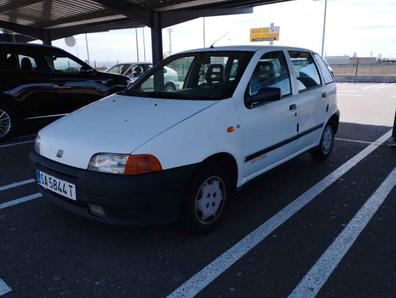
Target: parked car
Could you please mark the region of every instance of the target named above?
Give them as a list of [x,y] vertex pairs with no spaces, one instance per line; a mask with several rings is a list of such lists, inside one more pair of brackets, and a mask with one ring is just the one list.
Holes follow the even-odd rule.
[[111,66],[107,69],[104,71],[107,73],[111,73],[123,75],[128,77],[131,79],[136,79],[141,76],[146,72],[153,66],[151,63],[139,62],[131,62],[129,63],[124,63],[116,64]]
[[[336,101],[336,85],[328,67],[319,55],[309,50],[285,47],[252,47],[244,46],[190,51],[169,57],[142,77],[129,89],[119,94],[110,96],[63,118],[41,130],[37,137],[31,157],[36,167],[37,179],[42,194],[54,202],[77,214],[106,223],[151,223],[179,221],[193,231],[204,232],[211,230],[219,224],[232,193],[263,173],[309,150],[315,160],[325,160],[331,154],[339,122],[339,114]],[[178,71],[177,91],[166,90],[164,70],[165,66]]]
[[[136,62],[134,63],[129,63],[117,64],[109,68],[104,72],[111,73],[115,73],[123,75],[129,77],[132,84],[146,72],[154,66],[148,63],[142,63]],[[177,89],[176,84],[178,80],[178,73],[174,70],[168,67],[163,68],[164,73],[165,85],[169,91],[173,91]]]
[[61,116],[108,95],[123,90],[127,85],[128,79],[123,76],[98,72],[82,61],[61,49],[54,47],[32,44],[0,43],[0,141],[8,138],[14,133],[17,126],[27,120],[34,120]]

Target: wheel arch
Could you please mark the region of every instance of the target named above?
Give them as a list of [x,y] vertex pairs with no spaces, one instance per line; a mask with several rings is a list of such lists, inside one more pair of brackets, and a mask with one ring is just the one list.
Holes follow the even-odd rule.
[[219,152],[208,157],[200,163],[200,166],[204,166],[208,164],[213,164],[218,165],[225,168],[228,174],[229,172],[231,176],[232,185],[233,189],[236,189],[238,178],[238,166],[237,162],[235,158],[232,154],[225,152]]
[[326,125],[329,124],[331,125],[334,131],[334,134],[336,134],[338,130],[339,127],[340,113],[339,111],[336,111],[329,119]]

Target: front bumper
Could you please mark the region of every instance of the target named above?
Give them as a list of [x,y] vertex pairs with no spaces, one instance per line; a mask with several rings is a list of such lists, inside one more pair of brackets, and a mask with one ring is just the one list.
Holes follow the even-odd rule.
[[[176,222],[178,217],[181,200],[184,193],[186,184],[196,165],[190,165],[154,173],[130,176],[115,175],[84,170],[61,164],[43,157],[35,152],[31,152],[30,157],[34,168],[76,185],[76,201],[70,200],[39,186],[41,194],[48,199],[67,210],[84,217],[107,224],[127,224],[144,225]],[[97,205],[103,207],[106,216],[98,216],[89,211],[88,204]]]

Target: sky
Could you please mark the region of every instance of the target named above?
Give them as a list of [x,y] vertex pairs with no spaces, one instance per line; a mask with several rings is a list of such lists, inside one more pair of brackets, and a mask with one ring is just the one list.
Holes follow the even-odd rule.
[[[396,0],[328,0],[325,51],[326,56],[352,55],[381,57],[396,57]],[[280,28],[280,40],[273,43],[277,45],[294,46],[308,48],[320,53],[321,49],[324,11],[324,0],[297,0],[289,2],[279,3],[256,7],[253,14],[248,14],[205,18],[206,22],[206,47],[227,33],[229,34],[215,45],[241,45],[250,44],[249,37],[250,28],[266,27],[273,23]],[[96,61],[98,65],[103,64],[110,65],[118,62],[137,61],[136,29],[125,29],[99,33],[88,34],[88,40],[91,64]],[[203,20],[201,18],[171,27],[172,54],[185,50],[203,47]],[[82,59],[87,61],[87,54],[84,35],[76,35],[77,46],[72,48],[66,46],[63,39],[54,41],[53,45],[63,48]],[[139,50],[140,61],[144,61],[143,30],[145,35],[146,61],[151,60],[150,28],[138,28]],[[166,27],[163,31],[164,52],[169,53],[169,31]],[[253,44],[267,45],[268,41]]]

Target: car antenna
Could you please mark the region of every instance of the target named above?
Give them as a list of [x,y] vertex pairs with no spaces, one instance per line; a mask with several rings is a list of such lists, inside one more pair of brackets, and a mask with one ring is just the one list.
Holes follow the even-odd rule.
[[229,33],[230,32],[226,32],[226,33],[214,42],[210,47],[210,48],[214,48],[214,45],[221,40],[226,37]]

